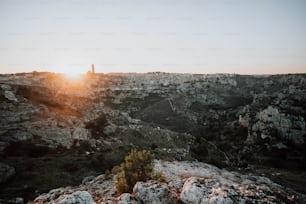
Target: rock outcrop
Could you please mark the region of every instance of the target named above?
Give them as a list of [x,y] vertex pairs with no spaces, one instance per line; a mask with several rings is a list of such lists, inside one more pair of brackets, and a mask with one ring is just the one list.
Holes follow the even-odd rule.
[[[180,195],[180,198],[183,203],[225,203],[232,204],[233,202],[231,198],[232,197],[228,195],[228,189],[224,189],[220,188],[221,184],[217,181],[213,179],[208,179],[192,177],[186,180],[183,187],[182,191]],[[213,188],[210,187],[212,184]]]
[[65,204],[77,204],[75,203],[82,204],[94,204],[94,202],[91,196],[88,192],[84,191],[76,191],[69,195],[63,195],[59,197],[59,198],[54,201],[54,203]]
[[170,162],[157,160],[155,163],[155,171],[161,172],[165,177],[166,182],[161,183],[157,181],[137,182],[135,185],[132,193],[125,193],[115,197],[113,175],[101,175],[91,181],[87,184],[76,187],[62,188],[53,190],[36,198],[32,204],[51,203],[55,201],[68,203],[73,201],[81,203],[92,203],[91,195],[96,203],[111,204],[109,203],[152,204],[165,204],[184,203],[188,204],[197,203],[222,203],[226,204],[237,203],[304,203],[306,200],[306,196],[295,191],[277,184],[267,178],[253,175],[245,175],[235,172],[230,172],[205,163],[197,162]]
[[67,191],[65,194],[59,195],[54,192],[50,192],[50,194],[52,194],[48,200],[44,199],[44,197],[37,199],[36,198],[36,203],[39,204],[49,203],[68,204],[94,204],[94,202],[91,195],[86,191],[75,191],[70,194]]
[[135,194],[135,198],[140,201],[144,203],[148,203],[161,204],[165,203],[172,204],[177,203],[173,193],[171,191],[167,185],[152,181],[150,181],[146,183],[142,182],[137,182],[133,189],[133,193]]

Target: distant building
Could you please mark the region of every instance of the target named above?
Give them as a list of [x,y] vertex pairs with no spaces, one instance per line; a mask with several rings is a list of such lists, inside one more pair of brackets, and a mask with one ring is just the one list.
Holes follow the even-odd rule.
[[95,69],[94,64],[92,64],[91,73],[95,73]]

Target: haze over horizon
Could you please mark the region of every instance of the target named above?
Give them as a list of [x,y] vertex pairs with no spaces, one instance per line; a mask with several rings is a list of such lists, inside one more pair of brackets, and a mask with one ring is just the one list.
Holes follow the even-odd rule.
[[74,0],[53,1],[41,0],[13,0],[9,1],[0,1],[0,73],[7,73],[41,71],[65,73],[86,73],[94,63],[97,72],[150,72],[154,71],[184,73],[201,73],[205,74],[216,73],[262,74],[306,73],[306,1],[302,0],[221,0],[217,1],[209,0],[163,0],[149,1],[131,0],[127,1],[117,0],[90,0],[86,1]]

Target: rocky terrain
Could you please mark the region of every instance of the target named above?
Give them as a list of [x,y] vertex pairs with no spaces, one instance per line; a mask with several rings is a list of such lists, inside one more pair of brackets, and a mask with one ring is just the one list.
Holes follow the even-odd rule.
[[[242,175],[251,173],[267,176],[277,183],[293,189],[294,198],[298,195],[295,191],[305,194],[306,173],[305,149],[306,91],[306,75],[247,76],[230,74],[202,75],[157,73],[137,74],[88,74],[77,80],[71,80],[60,74],[32,72],[20,74],[0,75],[0,175],[0,198],[9,199],[21,197],[25,200],[32,200],[38,195],[57,187],[78,185],[85,176],[98,175],[120,163],[131,148],[148,149],[155,153],[157,159],[172,161],[197,161],[209,163],[221,168],[240,171]],[[199,178],[192,175],[182,180],[183,186],[199,182],[203,188],[212,188],[206,185],[205,175]],[[271,202],[278,202],[277,193],[272,190],[276,184],[269,180],[269,184],[265,183],[272,197]],[[242,186],[240,181],[238,186],[233,185],[232,191],[239,194],[239,199],[245,199],[238,189]],[[290,191],[283,187],[279,187],[285,195],[291,195]],[[177,190],[180,200],[184,202],[182,198],[183,187]],[[169,189],[172,195],[172,187],[168,184],[157,184]],[[230,190],[225,191],[220,187],[220,194],[229,195]],[[219,185],[225,185],[224,181],[214,180]],[[252,181],[252,185],[258,185],[262,181]],[[225,196],[234,202],[239,202],[230,196]],[[80,189],[81,194],[86,194],[84,189]],[[240,176],[242,180],[247,180],[247,177]],[[289,198],[281,202],[291,202]],[[249,192],[260,192],[253,189]],[[97,201],[93,194],[89,194]],[[137,196],[136,192],[131,196]],[[123,195],[127,198],[131,195]],[[152,183],[148,186],[156,185]]]
[[285,188],[273,182],[267,178],[258,176],[245,175],[220,169],[214,166],[199,162],[180,162],[176,161],[172,162],[159,161],[155,161],[155,171],[161,172],[166,177],[164,182],[153,181],[143,182],[137,182],[133,189],[133,194],[125,193],[117,196],[114,187],[114,175],[110,174],[106,175],[104,174],[94,178],[85,178],[81,186],[55,189],[46,194],[41,195],[34,200],[33,204],[42,204],[52,201],[56,203],[99,203],[103,204],[124,203],[136,204],[145,203],[163,204],[167,203],[171,204],[180,203],[224,203],[228,204],[233,203],[302,203],[306,202],[306,196],[298,193],[290,189]]

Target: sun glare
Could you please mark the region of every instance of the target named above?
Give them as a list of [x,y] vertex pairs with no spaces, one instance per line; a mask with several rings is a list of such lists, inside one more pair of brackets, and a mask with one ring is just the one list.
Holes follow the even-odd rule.
[[65,78],[70,81],[77,81],[81,79],[83,75],[84,74],[79,73],[75,73],[72,72],[68,73],[64,73]]
[[63,86],[66,89],[70,91],[77,90],[79,91],[84,89],[85,87],[86,75],[81,73],[71,72],[69,73],[64,73],[63,76],[62,80]]
[[94,65],[92,64],[91,72],[88,68],[87,71],[83,69],[70,68],[66,68],[62,73],[60,78],[59,79],[58,84],[60,88],[66,91],[78,93],[84,93],[88,87],[88,83],[90,79],[89,74],[90,73],[94,73]]

